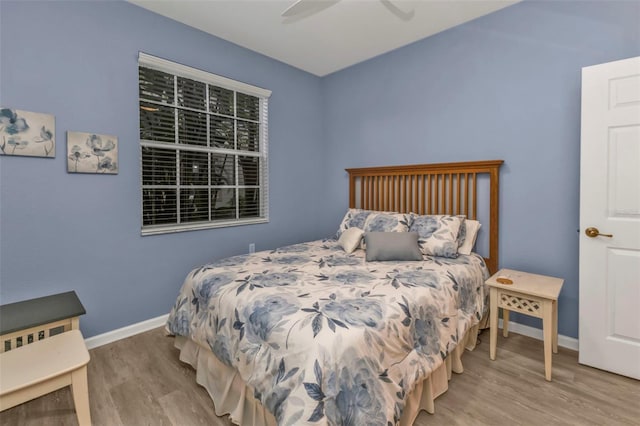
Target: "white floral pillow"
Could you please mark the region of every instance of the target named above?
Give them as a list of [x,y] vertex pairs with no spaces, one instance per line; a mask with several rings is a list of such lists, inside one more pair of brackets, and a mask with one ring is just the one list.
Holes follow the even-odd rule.
[[458,247],[460,243],[458,237],[460,233],[460,229],[465,219],[461,216],[439,215],[413,215],[409,232],[418,232],[419,238],[418,243],[423,254],[433,256],[452,258],[458,257]]
[[455,217],[459,217],[461,219],[461,223],[457,239],[458,249],[458,253],[460,253],[460,248],[463,244],[465,241],[467,234],[466,236],[466,231],[467,227],[465,225],[466,220],[466,216],[464,215],[458,215]]
[[381,212],[372,212],[368,216],[364,225],[364,232],[407,232],[409,229],[409,224],[411,216],[407,214],[391,213]]
[[461,227],[460,235],[464,232],[465,236],[462,240],[464,241],[459,245],[458,252],[460,254],[470,255],[472,251],[476,241],[479,229],[480,229],[481,225],[479,221],[466,219]]
[[342,232],[338,240],[339,243],[346,253],[349,254],[353,253],[357,248],[361,246],[362,238],[363,240],[364,231],[357,227],[352,227]]
[[373,212],[369,210],[355,209],[348,209],[340,225],[336,234],[336,237],[339,238],[344,231],[352,227],[356,227],[364,230],[365,222],[367,217]]

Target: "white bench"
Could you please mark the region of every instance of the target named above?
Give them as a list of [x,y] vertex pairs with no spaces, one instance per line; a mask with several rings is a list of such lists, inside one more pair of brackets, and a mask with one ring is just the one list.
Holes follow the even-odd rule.
[[0,354],[0,411],[2,411],[67,386],[71,386],[78,421],[80,426],[91,425],[89,402],[88,396],[87,365],[90,359],[82,334],[79,330],[71,330]]

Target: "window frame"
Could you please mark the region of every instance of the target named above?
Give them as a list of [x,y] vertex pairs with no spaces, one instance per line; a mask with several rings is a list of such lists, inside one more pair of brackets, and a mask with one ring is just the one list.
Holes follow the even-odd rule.
[[[141,202],[140,206],[141,218],[141,236],[151,235],[263,223],[269,223],[268,111],[268,100],[272,92],[268,90],[157,57],[139,51],[138,64],[138,73],[141,67],[148,68],[172,75],[176,78],[181,77],[233,91],[234,101],[234,113],[233,120],[235,128],[239,119],[244,120],[238,116],[236,98],[239,93],[259,98],[258,120],[259,137],[257,151],[249,151],[238,149],[236,132],[233,133],[236,144],[233,149],[211,147],[211,137],[207,137],[207,147],[199,147],[195,145],[180,144],[178,138],[172,143],[147,140],[142,138],[140,133],[141,121],[140,105],[150,101],[140,97],[140,89],[138,89],[138,137],[140,153],[140,176]],[[178,223],[151,225],[144,225],[144,191],[159,185],[144,185],[143,149],[146,147],[164,149],[180,150],[180,146],[184,147],[183,151],[202,152],[234,155],[235,181],[231,186],[235,192],[236,218],[180,223],[180,189],[185,186],[180,183],[180,160],[176,160],[176,219]],[[259,217],[241,218],[239,212],[239,200],[238,195],[241,189],[250,187],[259,189]],[[238,162],[241,156],[259,157],[259,184],[246,186],[239,183]],[[150,102],[176,109],[179,101],[175,98],[172,105],[159,102]],[[217,187],[209,181],[207,186],[209,203],[211,205],[211,190]],[[205,113],[211,116],[217,115],[211,113],[207,104]],[[175,133],[179,132],[177,119]],[[140,87],[140,77],[138,77],[138,88]],[[209,206],[209,218],[212,210]]]

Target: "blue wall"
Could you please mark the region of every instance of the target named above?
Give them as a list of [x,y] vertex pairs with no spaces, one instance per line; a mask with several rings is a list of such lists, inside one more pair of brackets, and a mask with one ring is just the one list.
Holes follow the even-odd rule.
[[[502,159],[506,161],[501,174],[500,245],[500,266],[566,278],[559,302],[559,333],[574,337],[578,336],[578,253],[581,67],[640,55],[640,2],[525,2],[513,6],[347,69],[323,79],[324,108],[326,113],[327,184],[328,198],[325,229],[332,230],[345,209],[347,196],[345,167],[414,163]],[[515,321],[539,326],[535,319],[514,316]]]
[[[324,236],[309,221],[322,206],[317,195],[324,187],[321,177],[323,171],[322,114],[320,101],[321,79],[124,2],[16,2],[1,0],[0,5],[0,105],[56,115],[57,158],[0,157],[0,298],[3,303],[75,289],[88,311],[81,321],[82,332],[87,337],[167,313],[188,270],[208,260],[246,252],[251,241],[260,250]],[[140,237],[141,214],[137,95],[137,62],[138,50],[274,91],[270,101],[270,169],[271,223],[158,236]],[[118,135],[120,172],[115,176],[66,174],[66,133],[67,129]]]
[[[321,79],[124,2],[17,2],[1,0],[0,5],[0,105],[56,115],[57,158],[0,157],[0,303],[76,289],[89,313],[80,321],[86,337],[167,313],[188,270],[208,260],[245,252],[252,241],[259,250],[333,234],[347,204],[345,167],[426,162],[503,159],[501,204],[501,265],[566,278],[560,301],[560,334],[577,337],[578,318],[578,250],[580,107],[580,68],[640,54],[640,2],[524,2]],[[137,86],[137,51],[142,51],[272,90],[270,106],[270,157],[271,223],[265,224],[140,238],[140,208]],[[116,176],[66,174],[66,130],[118,134],[120,173]],[[516,320],[536,325],[525,317]]]

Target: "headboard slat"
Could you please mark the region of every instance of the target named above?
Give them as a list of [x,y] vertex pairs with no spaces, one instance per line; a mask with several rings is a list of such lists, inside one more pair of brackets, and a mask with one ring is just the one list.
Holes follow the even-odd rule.
[[476,176],[475,172],[472,176],[472,191],[473,189],[472,198],[473,207],[472,210],[472,214],[471,219],[477,220],[477,183]]
[[464,206],[464,211],[467,217],[469,217],[469,183],[470,177],[468,173],[465,173],[464,176]]
[[489,202],[481,204],[489,206],[489,256],[484,259],[492,274],[498,270],[499,208],[499,170],[504,161],[501,160],[429,164],[357,168],[346,169],[349,175],[349,208],[391,211],[406,213],[411,212],[422,214],[465,214],[467,218],[478,220],[478,175],[489,175]]
[[456,210],[460,212],[461,210],[462,212],[462,203],[461,205],[460,201],[462,198],[461,194],[462,190],[460,178],[460,174],[459,172],[456,176],[456,183],[458,186],[457,196],[456,203]]

